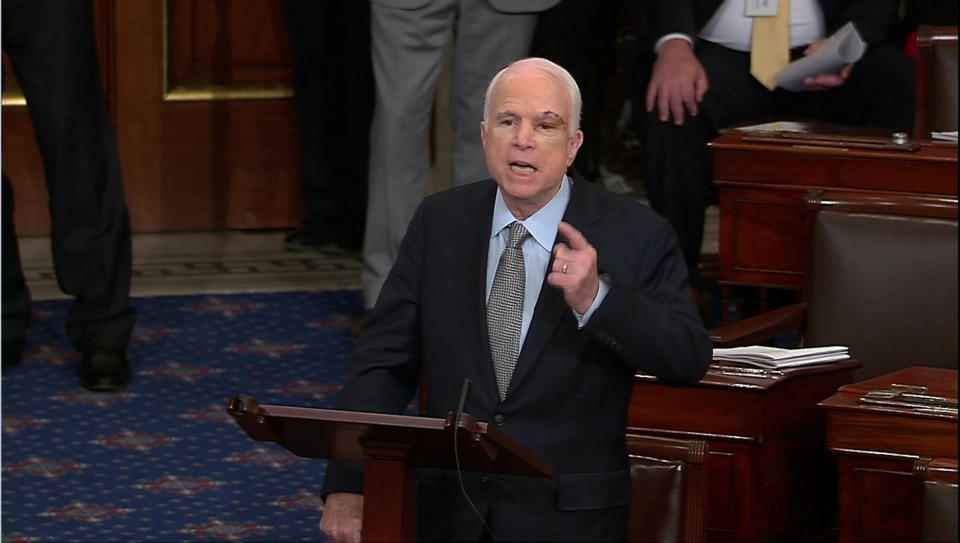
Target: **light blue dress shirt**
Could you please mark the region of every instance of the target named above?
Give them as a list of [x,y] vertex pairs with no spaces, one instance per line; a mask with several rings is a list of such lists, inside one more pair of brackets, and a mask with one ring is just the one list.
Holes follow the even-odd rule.
[[[524,256],[525,272],[525,289],[520,344],[524,342],[547,270],[557,235],[557,230],[570,199],[572,180],[565,176],[558,192],[546,205],[524,221],[520,221],[531,235],[525,241],[522,247]],[[492,218],[491,238],[489,243],[486,285],[486,298],[488,301],[500,257],[506,245],[509,235],[508,225],[517,220],[506,205],[498,188]],[[603,300],[609,290],[609,283],[602,276],[597,296],[585,314],[581,315],[573,311],[578,320],[580,327],[584,326]]]

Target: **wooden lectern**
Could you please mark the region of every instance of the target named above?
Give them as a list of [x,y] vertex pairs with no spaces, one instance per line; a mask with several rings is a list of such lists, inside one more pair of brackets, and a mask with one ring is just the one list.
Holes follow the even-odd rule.
[[[413,541],[416,536],[417,479],[414,469],[420,467],[455,469],[456,463],[453,451],[454,417],[452,413],[445,419],[414,416],[260,404],[252,398],[234,395],[229,401],[227,410],[253,440],[275,442],[301,457],[364,462],[365,467],[363,535],[365,541]],[[517,475],[553,477],[553,468],[492,427],[465,413],[460,416],[456,434],[461,470]]]

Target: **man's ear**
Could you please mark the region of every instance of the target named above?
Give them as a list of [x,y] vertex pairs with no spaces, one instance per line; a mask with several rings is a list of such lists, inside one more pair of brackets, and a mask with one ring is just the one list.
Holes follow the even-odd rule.
[[482,148],[485,150],[487,146],[486,137],[486,133],[485,122],[481,120],[480,127],[480,133],[482,145]]
[[582,146],[584,136],[582,130],[577,130],[573,137],[571,137],[568,143],[567,166],[568,168],[572,164],[580,147]]

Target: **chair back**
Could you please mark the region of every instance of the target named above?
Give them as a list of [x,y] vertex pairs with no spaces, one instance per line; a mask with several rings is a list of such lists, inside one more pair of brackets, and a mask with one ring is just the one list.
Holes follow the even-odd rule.
[[917,30],[917,55],[915,118],[914,129],[918,138],[928,139],[931,131],[956,131],[958,126],[958,49],[957,44],[958,38],[957,27],[922,25]]
[[806,346],[842,344],[849,346],[851,355],[863,364],[853,377],[858,381],[917,365],[952,368],[958,367],[957,201],[955,197],[910,196],[899,194],[866,196],[815,191],[807,198],[812,217],[807,299],[809,305],[804,340]]
[[631,486],[630,523],[628,531],[628,541],[645,542],[702,541],[706,540],[707,484],[706,458],[708,445],[705,440],[670,438],[657,436],[627,433],[627,440],[631,466]]

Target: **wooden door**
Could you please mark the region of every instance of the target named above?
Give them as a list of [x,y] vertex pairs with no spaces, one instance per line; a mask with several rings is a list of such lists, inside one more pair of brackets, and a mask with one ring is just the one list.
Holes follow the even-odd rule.
[[[133,229],[139,231],[288,228],[297,224],[304,213],[300,187],[299,139],[290,87],[291,61],[280,2],[269,0],[95,0],[96,24],[106,91],[119,153]],[[24,235],[49,233],[41,166],[25,109],[3,107],[3,168],[15,185],[17,233]]]

